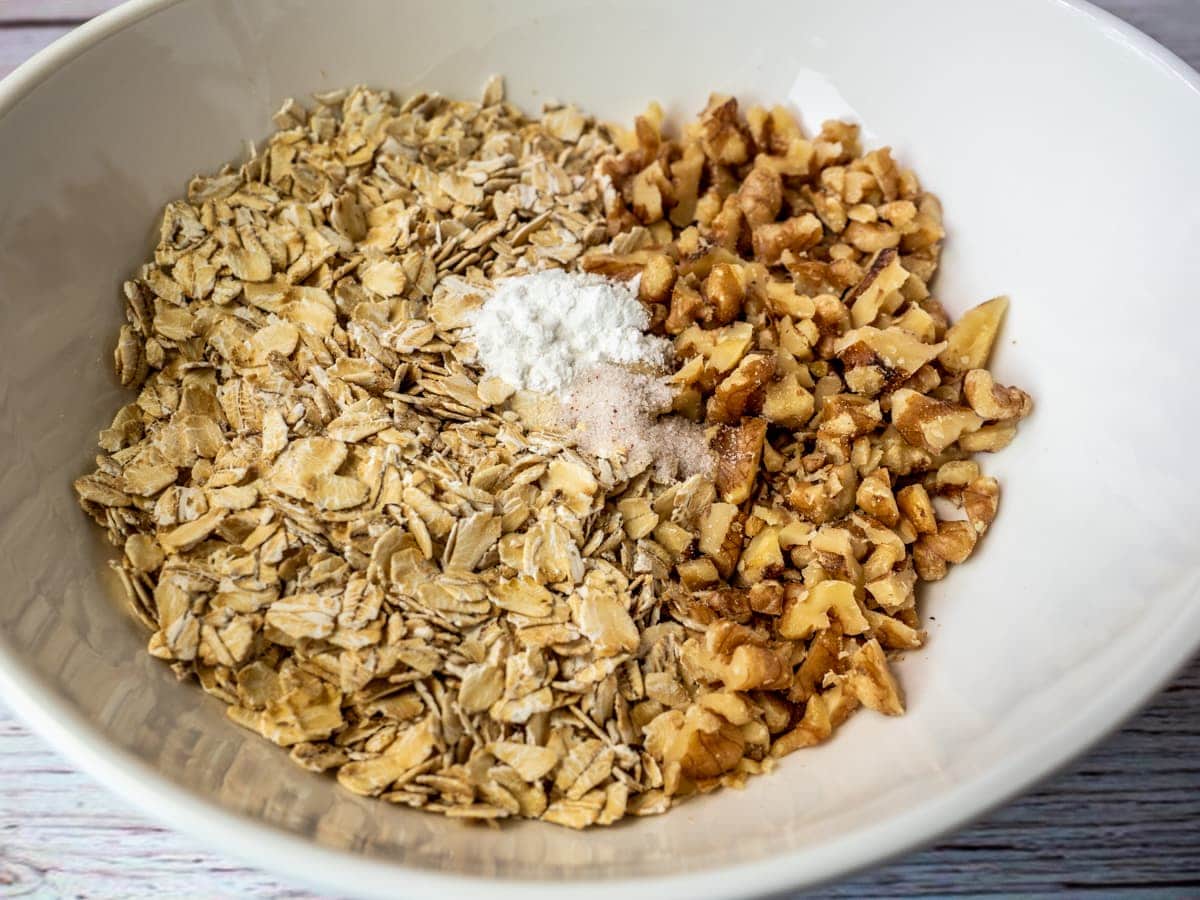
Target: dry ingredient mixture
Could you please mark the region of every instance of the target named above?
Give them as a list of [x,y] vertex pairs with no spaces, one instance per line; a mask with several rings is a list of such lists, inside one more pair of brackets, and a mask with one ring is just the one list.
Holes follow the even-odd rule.
[[[289,101],[274,118],[278,131],[244,165],[193,179],[185,197],[167,205],[153,259],[125,287],[127,319],[115,351],[118,376],[137,395],[101,434],[96,470],[75,482],[82,505],[116,543],[132,609],[151,631],[150,651],[227,705],[229,716],[357,793],[471,820],[527,816],[577,828],[666,811],[682,800],[770,769],[775,758],[826,739],[858,705],[892,715],[904,710],[888,654],[922,645],[915,587],[968,558],[996,515],[1000,489],[970,455],[1003,448],[1032,407],[1028,394],[997,384],[985,368],[1007,301],[984,302],[953,324],[930,291],[943,236],[939,203],[883,149],[863,154],[855,126],[833,121],[809,137],[784,109],[748,109],[718,95],[679,137],[664,136],[655,105],[627,133],[560,106],[531,121],[506,102],[495,79],[479,104],[358,89],[319,96],[311,110]],[[588,371],[560,370],[566,425],[591,424],[592,434],[529,426],[517,410],[521,386],[487,374],[482,304],[503,290],[501,276],[558,268],[593,272],[636,288],[649,332],[674,344],[667,383],[599,356]],[[646,427],[685,420],[706,431],[714,469],[678,479],[649,455],[595,452],[597,413],[613,384],[637,398],[604,438],[618,442]],[[939,519],[932,501],[940,496],[961,508],[961,518]],[[649,415],[669,397],[675,418]]]
[[538,396],[522,398],[526,424],[563,431],[581,450],[639,472],[654,464],[658,480],[671,481],[678,475],[710,474],[712,463],[702,427],[670,413],[677,392],[668,382],[666,368],[673,351],[670,341],[646,333],[651,317],[637,295],[638,275],[626,282],[597,275],[552,269],[503,279],[470,318],[466,339],[474,341],[485,376]]

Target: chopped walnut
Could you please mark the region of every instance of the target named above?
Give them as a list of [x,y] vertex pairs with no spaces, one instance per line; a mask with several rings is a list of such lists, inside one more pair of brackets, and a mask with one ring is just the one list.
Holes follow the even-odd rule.
[[746,293],[741,268],[725,263],[718,263],[712,267],[703,284],[703,294],[707,303],[704,315],[705,324],[709,326],[726,325],[736,320],[741,310]]
[[[658,110],[607,168],[617,196],[642,216],[661,197],[663,219],[652,225],[654,246],[640,262],[642,298],[660,309],[654,325],[674,337],[679,394],[673,408],[709,426],[716,494],[687,524],[667,506],[629,507],[625,533],[643,535],[642,559],[673,572],[681,587],[671,606],[692,633],[680,660],[689,680],[721,690],[698,702],[731,726],[747,717],[742,759],[755,759],[761,745],[774,757],[823,741],[859,704],[892,716],[903,711],[903,700],[884,653],[921,647],[916,583],[944,577],[950,565],[966,560],[997,514],[1000,485],[968,457],[974,452],[998,450],[1010,442],[1032,403],[1020,390],[995,385],[985,368],[1008,303],[1003,297],[982,304],[953,322],[931,290],[944,236],[940,203],[884,148],[863,154],[857,126],[831,121],[811,140],[785,110],[752,107],[743,120],[733,99],[715,95],[680,140],[661,134]],[[662,756],[663,790],[674,797],[735,776],[733,757],[681,767],[682,742],[670,761]],[[683,728],[687,700],[676,679],[655,674],[654,695],[672,708],[645,709],[662,733]],[[961,506],[966,520],[940,520],[934,496]]]
[[808,589],[800,591],[789,597],[778,626],[781,635],[790,639],[806,638],[813,633],[830,627],[830,616],[835,617],[846,634],[859,634],[869,627],[856,598],[854,585],[844,581],[829,580],[820,582]]
[[815,406],[814,396],[800,384],[798,374],[790,373],[766,385],[762,405],[762,415],[771,424],[799,431],[811,419]]
[[692,779],[713,778],[733,769],[742,758],[745,744],[741,729],[717,713],[700,706],[693,706],[680,716],[677,724],[672,720],[675,733],[669,744],[663,749],[664,762],[678,764],[683,774]]
[[979,429],[984,421],[971,410],[943,401],[928,397],[906,388],[896,391],[892,398],[892,422],[907,442],[933,453],[940,453],[964,435]]
[[846,689],[866,707],[893,717],[904,713],[904,703],[898,686],[889,668],[882,648],[877,640],[871,638],[856,651],[851,660],[851,669],[846,678]]
[[752,585],[748,592],[748,602],[752,611],[758,614],[772,616],[777,616],[782,613],[785,590],[782,584],[777,581],[767,580]]
[[743,416],[761,410],[763,399],[763,389],[774,374],[776,361],[774,356],[764,353],[751,353],[742,358],[736,369],[719,382],[707,405],[707,421],[728,424],[739,422]]
[[767,577],[773,577],[781,574],[784,568],[784,560],[779,541],[779,529],[774,526],[766,526],[757,531],[743,549],[737,567],[741,582],[752,586]]
[[721,165],[735,166],[743,164],[750,158],[753,143],[748,128],[739,121],[737,100],[713,95],[700,120],[701,145],[707,157],[714,163]]
[[750,418],[735,426],[721,425],[712,440],[712,446],[716,461],[715,483],[718,491],[725,503],[740,504],[750,497],[757,479],[767,428],[766,420]]
[[963,393],[971,408],[984,420],[992,421],[1024,418],[1032,412],[1032,400],[1028,394],[1018,388],[1005,386],[997,384],[989,372],[982,369],[974,369],[966,373],[963,382]]
[[760,225],[774,222],[782,208],[783,198],[783,181],[779,172],[768,165],[755,165],[738,190],[738,202],[746,222],[752,229]]
[[896,496],[899,509],[918,534],[934,534],[937,530],[937,524],[936,513],[926,489],[921,484],[914,484],[901,489]]
[[914,560],[917,573],[924,581],[935,581],[945,577],[949,563],[960,563],[965,561],[974,549],[979,535],[972,523],[964,521],[942,521],[938,523],[936,533],[924,535],[918,539],[913,548]]
[[806,479],[796,483],[786,496],[787,502],[808,521],[818,524],[834,521],[849,513],[855,502],[858,480],[854,467],[849,462],[822,468]]
[[977,431],[963,436],[959,439],[958,446],[965,452],[971,453],[980,452],[995,452],[1007,447],[1015,437],[1017,430],[1016,425],[1008,422],[1001,422],[995,424],[985,425]]
[[969,522],[978,534],[982,535],[994,520],[998,510],[1000,491],[999,483],[994,477],[982,476],[972,480],[962,490],[962,503]]
[[940,353],[939,360],[949,372],[956,373],[983,368],[986,364],[1008,306],[1008,298],[997,297],[975,307],[963,315],[946,333],[947,347]]
[[787,688],[791,682],[792,673],[787,656],[779,650],[772,647],[755,632],[742,625],[726,621],[719,621],[710,626],[706,634],[703,649],[707,667],[724,685],[727,690],[778,690]]
[[810,213],[805,214],[779,223],[772,222],[760,224],[753,229],[752,237],[755,259],[770,266],[780,261],[785,252],[799,253],[809,249],[819,242],[823,233],[823,226],[819,219]]
[[642,269],[639,287],[639,297],[643,300],[655,303],[666,302],[670,299],[676,276],[676,270],[674,262],[666,255],[659,253],[651,256]]
[[677,335],[682,333],[699,318],[705,307],[705,301],[697,288],[685,280],[676,280],[671,295],[669,315],[665,322],[665,329],[668,334]]
[[867,476],[860,482],[856,495],[856,501],[859,507],[886,526],[894,527],[899,523],[900,514],[896,499],[892,491],[888,470],[880,467]]
[[697,143],[688,143],[684,147],[680,158],[671,164],[672,192],[676,205],[671,211],[670,220],[673,225],[681,228],[686,227],[693,221],[698,197],[698,190],[705,163],[705,155],[703,150]]

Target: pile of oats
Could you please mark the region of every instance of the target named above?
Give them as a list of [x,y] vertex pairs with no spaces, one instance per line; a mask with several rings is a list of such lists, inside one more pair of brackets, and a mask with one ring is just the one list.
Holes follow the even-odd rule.
[[[191,181],[186,198],[167,205],[154,258],[125,289],[128,319],[115,352],[118,376],[138,394],[101,434],[96,471],[75,482],[82,505],[123,551],[119,566],[134,611],[152,632],[149,650],[227,704],[229,716],[355,792],[471,820],[524,816],[578,828],[664,811],[687,796],[742,782],[788,751],[825,739],[858,703],[892,714],[903,707],[884,652],[920,645],[913,586],[966,558],[995,513],[998,490],[967,454],[1004,445],[1030,407],[1026,394],[996,385],[983,368],[1004,304],[983,305],[952,328],[927,290],[942,235],[936,201],[882,151],[861,158],[852,126],[831,125],[812,141],[781,111],[752,110],[743,122],[733,101],[716,100],[679,142],[663,138],[655,108],[627,135],[561,106],[532,121],[507,103],[496,79],[476,104],[422,94],[403,101],[362,88],[317,97],[312,111],[289,101],[274,119],[279,130],[244,165]],[[580,268],[640,280],[657,332],[674,336],[678,414],[709,425],[716,475],[669,482],[647,461],[598,460],[522,417],[511,387],[482,375],[464,328],[498,276],[548,267]],[[938,521],[929,498],[940,495],[965,505],[965,521]]]

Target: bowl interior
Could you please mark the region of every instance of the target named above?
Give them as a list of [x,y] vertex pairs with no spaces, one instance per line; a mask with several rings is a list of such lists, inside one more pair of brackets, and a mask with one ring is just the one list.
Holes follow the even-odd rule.
[[[183,0],[108,34],[23,95],[0,119],[0,498],[2,502],[0,630],[9,678],[49,692],[83,748],[103,757],[114,747],[200,797],[323,846],[432,871],[543,880],[662,876],[786,857],[786,866],[743,876],[747,888],[832,875],[951,825],[1039,773],[1109,726],[1185,658],[1200,634],[1196,540],[1200,498],[1191,457],[1197,434],[1194,396],[1200,220],[1200,93],[1144,44],[1064,3],[1016,0],[1001,7],[928,0],[917,9],[887,1],[726,3],[472,2]],[[936,294],[954,314],[999,292],[1014,299],[994,370],[1034,393],[1039,407],[1013,446],[984,464],[1004,485],[1000,516],[977,557],[923,595],[931,642],[898,665],[910,712],[896,721],[861,712],[828,745],[787,758],[776,774],[689,804],[667,816],[585,835],[534,823],[491,831],[360,799],[290,765],[282,752],[226,721],[220,707],[144,653],[144,634],[112,599],[103,565],[110,551],[75,505],[69,482],[89,468],[96,434],[125,399],[111,375],[111,350],[121,318],[120,284],[151,250],[158,212],[196,170],[212,170],[270,131],[269,117],[283,98],[356,83],[475,97],[491,72],[506,73],[511,97],[531,110],[552,97],[625,121],[655,98],[677,118],[694,115],[711,89],[794,106],[811,129],[827,114],[852,114],[943,198],[950,237]],[[347,857],[332,883],[384,891],[388,883]],[[156,781],[132,797],[154,807]],[[294,869],[319,879],[314,856]]]

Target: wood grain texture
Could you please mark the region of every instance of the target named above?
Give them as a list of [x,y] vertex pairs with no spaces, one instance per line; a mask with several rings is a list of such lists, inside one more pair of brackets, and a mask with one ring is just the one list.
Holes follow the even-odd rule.
[[1132,24],[1170,49],[1194,68],[1200,69],[1200,0],[1093,0],[1096,4]]
[[[931,848],[813,894],[824,898],[985,896],[1200,897],[1200,663],[1198,659],[1155,703],[1105,744],[1034,792]],[[203,851],[195,842],[136,815],[121,800],[68,765],[0,707],[0,897],[148,900],[152,898],[317,898],[303,888]],[[116,4],[114,0],[0,0],[0,76],[86,18]],[[1200,0],[1104,0],[1100,4],[1145,31],[1200,68]]]
[[0,27],[0,78],[6,75],[34,54],[71,30],[75,26],[69,25],[41,25],[34,27],[26,27],[14,28]]
[[42,23],[49,22],[78,24],[117,5],[113,0],[0,0],[0,26],[11,23]]

